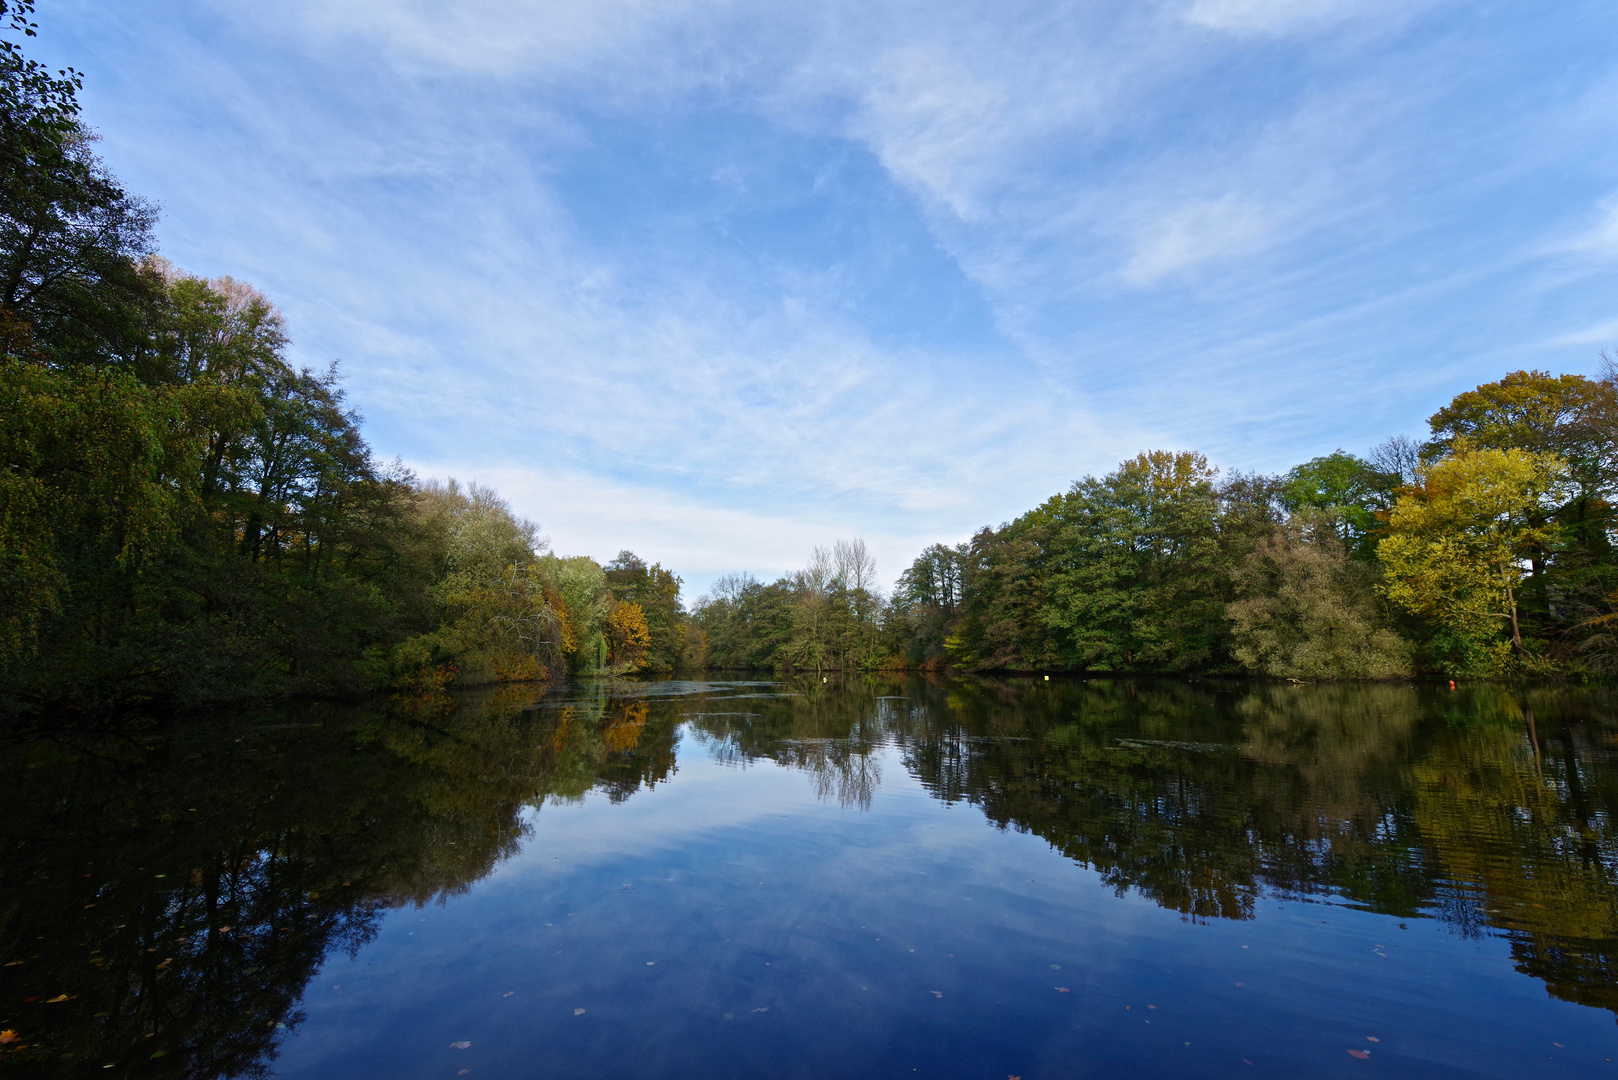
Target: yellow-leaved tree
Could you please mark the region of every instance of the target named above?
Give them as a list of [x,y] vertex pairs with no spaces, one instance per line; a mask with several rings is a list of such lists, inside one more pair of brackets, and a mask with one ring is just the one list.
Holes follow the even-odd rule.
[[1425,467],[1389,513],[1386,534],[1376,549],[1386,575],[1381,588],[1390,600],[1440,627],[1439,649],[1462,668],[1482,674],[1506,672],[1525,660],[1519,598],[1529,552],[1546,548],[1550,539],[1549,509],[1567,500],[1569,488],[1568,467],[1558,455],[1519,449],[1477,449],[1459,439],[1451,456]]

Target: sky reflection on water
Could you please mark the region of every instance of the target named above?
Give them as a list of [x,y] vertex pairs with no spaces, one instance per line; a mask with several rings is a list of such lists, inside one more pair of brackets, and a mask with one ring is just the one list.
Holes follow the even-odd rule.
[[217,1076],[267,1069],[282,1077],[1151,1076],[1608,1076],[1618,1055],[1618,848],[1612,698],[1606,692],[1165,682],[871,681],[599,684],[344,708],[315,706],[110,735],[59,732],[13,744],[4,757],[4,923],[0,1026],[19,1033],[0,1053],[0,1069],[18,1075]]

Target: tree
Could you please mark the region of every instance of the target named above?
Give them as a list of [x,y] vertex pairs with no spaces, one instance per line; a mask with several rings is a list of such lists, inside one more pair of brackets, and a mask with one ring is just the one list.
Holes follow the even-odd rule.
[[[29,323],[31,336],[51,361],[75,363],[133,362],[144,349],[151,308],[161,293],[160,284],[142,270],[140,259],[152,251],[155,212],[149,204],[127,193],[91,152],[93,136],[80,122],[76,95],[82,80],[72,69],[55,72],[24,56],[17,41],[0,39],[0,308],[8,319]],[[0,0],[0,19],[9,33],[34,37],[33,0]]]
[[1377,513],[1392,507],[1395,490],[1401,482],[1398,474],[1381,471],[1370,463],[1340,449],[1329,455],[1315,458],[1290,470],[1282,480],[1281,501],[1287,512],[1295,514],[1306,509],[1328,512],[1344,545],[1368,554],[1372,546],[1366,542],[1377,522]]
[[1546,511],[1566,498],[1569,488],[1567,465],[1554,455],[1519,449],[1472,449],[1462,442],[1454,455],[1425,468],[1418,484],[1400,498],[1389,516],[1387,533],[1376,549],[1388,576],[1381,590],[1392,601],[1419,616],[1435,621],[1448,633],[1456,661],[1473,670],[1500,671],[1510,667],[1510,657],[1523,658],[1524,643],[1518,599],[1530,551],[1543,548],[1552,539]]
[[640,662],[645,670],[670,671],[682,666],[687,621],[680,600],[681,578],[657,563],[649,564],[630,551],[624,549],[605,568],[607,586],[618,600],[637,605],[645,618],[649,638]]
[[1250,671],[1274,677],[1313,679],[1367,678],[1378,679],[1406,676],[1411,672],[1411,646],[1390,629],[1378,608],[1374,586],[1378,575],[1375,566],[1348,557],[1337,523],[1322,511],[1306,512],[1275,528],[1233,571],[1237,599],[1228,606],[1235,657]]
[[892,631],[899,637],[893,643],[895,652],[904,653],[910,664],[917,666],[942,659],[944,642],[963,602],[968,545],[963,543],[953,547],[936,543],[926,548],[900,577],[893,598]]
[[1059,639],[1068,664],[1104,670],[1182,670],[1212,661],[1223,630],[1224,581],[1219,572],[1219,502],[1214,470],[1202,455],[1188,452],[1154,451],[1138,455],[1101,480],[1091,478],[1078,482],[1064,499],[1046,505],[1059,523],[1051,538],[1050,593],[1043,619]]
[[610,605],[602,628],[607,643],[609,670],[620,673],[636,670],[643,665],[651,637],[645,613],[639,604],[615,599]]
[[1553,376],[1544,371],[1518,371],[1460,394],[1428,420],[1433,436],[1423,454],[1429,461],[1455,452],[1463,445],[1478,449],[1518,449],[1558,456],[1566,464],[1577,498],[1597,496],[1618,480],[1618,446],[1612,439],[1612,425],[1618,418],[1618,390],[1610,381],[1593,381],[1579,375]]
[[1584,608],[1616,587],[1612,542],[1614,493],[1618,477],[1618,389],[1611,372],[1600,381],[1577,375],[1553,376],[1543,371],[1519,371],[1461,394],[1429,419],[1434,437],[1423,450],[1430,461],[1462,445],[1483,449],[1516,449],[1557,456],[1566,464],[1569,481],[1559,502],[1538,508],[1541,524],[1554,518],[1558,527],[1546,533],[1547,541],[1526,551],[1530,569],[1527,607],[1537,619],[1554,622],[1566,617],[1558,608]]

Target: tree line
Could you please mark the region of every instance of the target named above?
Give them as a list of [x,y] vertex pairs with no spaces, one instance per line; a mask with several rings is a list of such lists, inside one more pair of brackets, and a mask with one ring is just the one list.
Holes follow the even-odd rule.
[[964,543],[927,547],[883,597],[861,542],[816,550],[808,568],[768,584],[737,575],[723,579],[693,611],[708,664],[735,668],[1177,673],[1241,673],[1292,679],[1390,679],[1424,674],[1484,676],[1608,676],[1618,670],[1618,553],[1614,547],[1614,489],[1618,482],[1618,371],[1609,362],[1600,378],[1520,370],[1461,394],[1431,416],[1428,440],[1392,437],[1363,458],[1338,450],[1275,475],[1220,471],[1198,452],[1150,450],[1101,477],[1088,476],[1007,524],[981,530]]
[[983,529],[964,544],[931,547],[904,573],[894,598],[907,662],[972,668],[1158,672],[1232,671],[1291,678],[1391,678],[1423,673],[1480,676],[1610,674],[1618,667],[1618,563],[1613,544],[1613,493],[1618,477],[1618,376],[1609,363],[1600,379],[1520,370],[1461,394],[1431,416],[1428,441],[1392,437],[1364,458],[1338,450],[1275,476],[1219,472],[1200,453],[1155,451],[1136,456],[1102,478],[1088,477],[999,529]]
[[290,363],[285,318],[266,297],[243,281],[185,274],[156,253],[154,206],[126,190],[94,153],[95,137],[79,116],[77,72],[51,70],[24,55],[21,43],[35,34],[32,0],[0,0],[0,150],[0,605],[0,696],[8,706],[81,705],[148,699],[194,702],[286,693],[511,680],[567,673],[669,668],[679,659],[678,579],[626,552],[604,566],[586,557],[562,558],[495,493],[475,484],[427,481],[375,458],[343,393],[335,365],[321,372]]

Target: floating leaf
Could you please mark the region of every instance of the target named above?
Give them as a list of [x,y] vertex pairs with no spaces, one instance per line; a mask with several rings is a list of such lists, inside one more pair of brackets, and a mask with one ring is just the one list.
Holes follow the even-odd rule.
[[450,1044],[450,1048],[461,1050],[468,1049],[471,1045],[471,1041],[458,1041]]
[[509,991],[502,995],[504,997],[509,997],[514,995],[516,991]]
[[1347,1052],[1352,1056],[1358,1059],[1364,1060],[1369,1058],[1370,1054],[1370,1051],[1359,1050],[1355,1049],[1349,1049]]
[[1380,1042],[1380,1038],[1373,1036],[1366,1036],[1367,1040],[1373,1042]]
[[1069,993],[1070,989],[1066,987],[1054,987],[1055,990],[1060,993]]
[[56,1003],[65,1002],[77,996],[64,993],[54,998],[47,999],[47,1003]]
[[762,1007],[750,1010],[755,1013],[765,1013],[769,1011],[769,1007]]
[[[1241,1059],[1243,1063],[1250,1066],[1254,1064],[1248,1059]],[[1247,946],[1243,946],[1244,948]]]
[[928,991],[931,993],[937,998],[942,999],[943,993],[939,991]]
[[26,962],[22,960],[14,960],[16,961],[7,962],[4,966],[6,967],[22,965]]
[[572,1013],[576,1016],[584,1014],[586,1010],[583,1008],[575,1008]]
[[8,1044],[15,1041],[18,1036],[15,1030],[7,1029],[0,1032],[0,1044]]

